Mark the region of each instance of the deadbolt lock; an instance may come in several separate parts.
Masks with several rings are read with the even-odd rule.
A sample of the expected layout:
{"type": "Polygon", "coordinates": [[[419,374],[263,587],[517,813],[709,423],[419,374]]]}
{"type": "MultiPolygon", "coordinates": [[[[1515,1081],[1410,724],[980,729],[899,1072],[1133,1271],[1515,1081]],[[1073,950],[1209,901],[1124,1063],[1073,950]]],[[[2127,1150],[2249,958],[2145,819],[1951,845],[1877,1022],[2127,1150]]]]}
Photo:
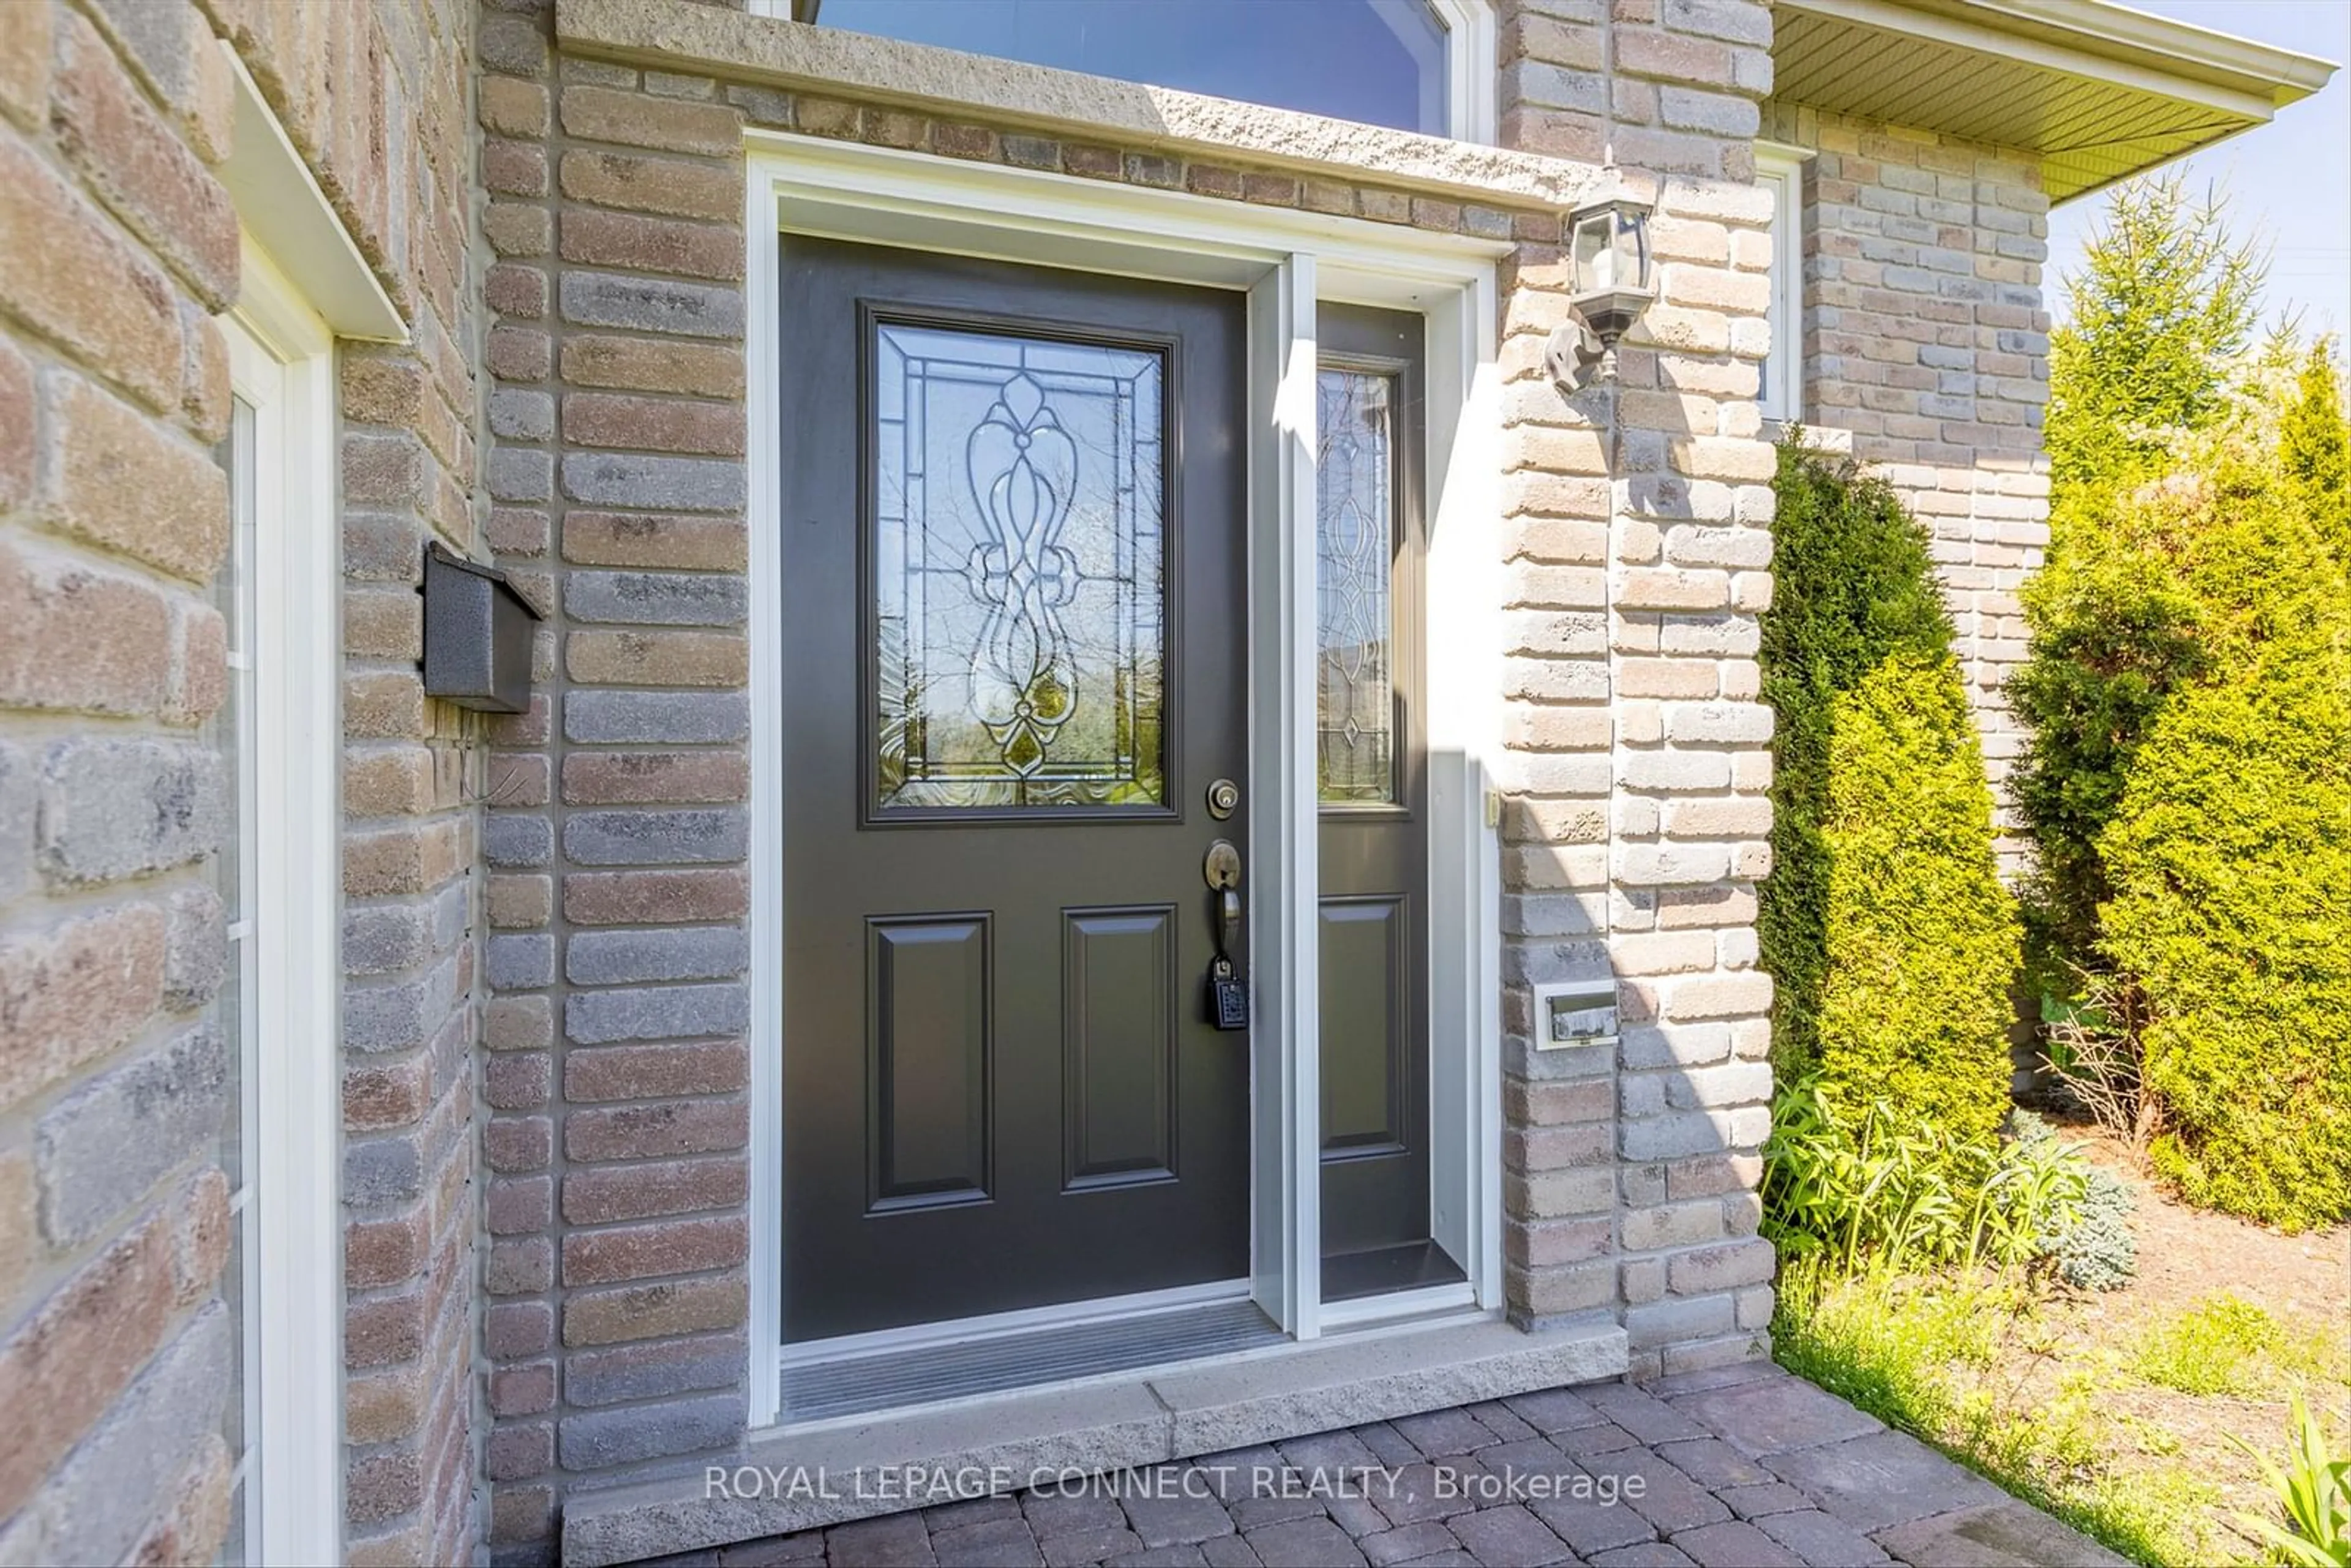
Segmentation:
{"type": "Polygon", "coordinates": [[[1240,789],[1232,779],[1220,778],[1211,783],[1207,789],[1207,806],[1211,818],[1219,821],[1228,820],[1237,810],[1240,800],[1240,789]]]}

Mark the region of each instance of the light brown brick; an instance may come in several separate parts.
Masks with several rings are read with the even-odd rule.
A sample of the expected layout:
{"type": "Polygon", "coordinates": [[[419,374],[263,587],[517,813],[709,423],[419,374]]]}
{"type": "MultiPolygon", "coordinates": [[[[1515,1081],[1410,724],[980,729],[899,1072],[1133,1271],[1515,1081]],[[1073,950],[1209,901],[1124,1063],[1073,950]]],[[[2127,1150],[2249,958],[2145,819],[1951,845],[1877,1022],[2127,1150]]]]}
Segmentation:
{"type": "Polygon", "coordinates": [[[743,1280],[723,1278],[656,1283],[607,1291],[587,1291],[573,1295],[563,1305],[562,1338],[567,1346],[605,1344],[738,1327],[745,1320],[748,1300],[743,1280]]]}
{"type": "MultiPolygon", "coordinates": [[[[575,1050],[566,1054],[562,1071],[564,1098],[576,1104],[733,1092],[747,1082],[747,1051],[741,1042],[686,1042],[575,1050]]],[[[603,1179],[619,1183],[644,1166],[623,1166],[603,1179]]]]}
{"type": "Polygon", "coordinates": [[[512,78],[485,74],[479,78],[477,88],[477,115],[483,129],[498,136],[543,137],[550,127],[548,89],[538,84],[512,78]]]}
{"type": "Polygon", "coordinates": [[[30,1153],[18,1149],[0,1155],[0,1319],[14,1321],[13,1308],[19,1291],[37,1267],[41,1254],[35,1217],[35,1187],[30,1153]]]}
{"type": "Polygon", "coordinates": [[[695,632],[587,630],[569,633],[565,664],[572,680],[584,683],[686,686],[734,686],[748,679],[747,641],[732,633],[695,632]]]}
{"type": "Polygon", "coordinates": [[[622,752],[574,752],[564,757],[561,790],[568,804],[701,803],[737,801],[747,798],[749,779],[747,760],[741,753],[716,749],[665,753],[622,752]]]}
{"type": "Polygon", "coordinates": [[[741,165],[721,166],[650,156],[574,150],[563,153],[559,171],[559,187],[566,197],[600,205],[680,217],[716,220],[739,219],[744,196],[741,165]]]}
{"type": "Polygon", "coordinates": [[[566,339],[560,352],[560,374],[564,381],[583,386],[739,399],[745,388],[745,362],[740,347],[600,336],[576,336],[566,339]]]}
{"type": "Polygon", "coordinates": [[[31,131],[40,129],[46,116],[53,49],[54,10],[47,3],[11,6],[7,26],[0,29],[0,111],[31,131]]]}
{"type": "Polygon", "coordinates": [[[20,142],[0,138],[0,301],[31,326],[158,411],[177,409],[182,379],[183,349],[174,291],[162,271],[115,235],[103,218],[72,193],[20,142]]]}
{"type": "Polygon", "coordinates": [[[68,11],[59,35],[52,113],[59,147],[100,198],[177,271],[208,307],[220,309],[236,296],[240,263],[237,219],[226,192],[173,131],[150,108],[90,23],[68,11]]]}
{"type": "Polygon", "coordinates": [[[748,1138],[747,1107],[740,1103],[691,1101],[573,1112],[564,1121],[564,1152],[574,1162],[655,1159],[741,1149],[748,1138]]]}
{"type": "Polygon", "coordinates": [[[739,1217],[703,1219],[666,1218],[657,1223],[621,1229],[570,1233],[562,1239],[561,1279],[567,1287],[613,1283],[668,1275],[699,1273],[742,1263],[747,1254],[748,1225],[739,1217]]]}
{"type": "Polygon", "coordinates": [[[573,392],[563,399],[563,437],[572,444],[729,456],[742,455],[745,444],[745,418],[741,404],[682,402],[602,392],[573,392]]]}
{"type": "Polygon", "coordinates": [[[47,556],[28,559],[0,544],[0,701],[17,706],[141,715],[160,711],[171,695],[174,650],[171,605],[153,588],[128,575],[92,569],[71,558],[47,556]],[[68,646],[74,656],[60,659],[58,651],[68,646]]]}
{"type": "Polygon", "coordinates": [[[528,929],[545,926],[552,915],[552,881],[547,875],[494,875],[488,879],[486,900],[488,923],[496,929],[528,929]]]}
{"type": "Polygon", "coordinates": [[[346,677],[343,685],[343,716],[345,734],[353,738],[380,739],[423,739],[425,736],[425,706],[422,680],[413,671],[358,674],[346,677]]]}
{"type": "Polygon", "coordinates": [[[562,89],[559,110],[565,132],[571,137],[663,151],[723,157],[739,156],[742,146],[742,114],[731,105],[681,100],[600,87],[574,85],[562,89]]]}
{"type": "Polygon", "coordinates": [[[57,526],[197,583],[208,583],[219,566],[228,538],[228,493],[225,473],[202,450],[78,377],[54,371],[44,377],[44,393],[59,441],[55,486],[45,506],[57,526]]]}
{"type": "Polygon", "coordinates": [[[741,917],[747,910],[747,883],[743,872],[729,870],[655,870],[572,873],[563,877],[563,910],[567,920],[590,925],[733,920],[741,917]]]}
{"type": "Polygon", "coordinates": [[[434,768],[431,752],[421,747],[368,747],[347,754],[343,774],[344,810],[348,817],[360,818],[419,814],[431,809],[434,800],[434,768]]]}
{"type": "Polygon", "coordinates": [[[734,1207],[745,1201],[747,1190],[747,1167],[740,1158],[716,1158],[578,1169],[565,1176],[561,1208],[565,1220],[574,1225],[598,1225],[734,1207]]]}
{"type": "Polygon", "coordinates": [[[736,227],[591,208],[569,208],[562,214],[559,250],[567,262],[726,281],[740,280],[745,275],[746,249],[742,231],[736,227]]]}
{"type": "Polygon", "coordinates": [[[162,998],[167,921],[161,906],[131,902],[89,914],[47,928],[15,932],[0,946],[0,1015],[10,1026],[0,1036],[0,1111],[18,1103],[105,1054],[131,1035],[154,1012],[162,998]]]}

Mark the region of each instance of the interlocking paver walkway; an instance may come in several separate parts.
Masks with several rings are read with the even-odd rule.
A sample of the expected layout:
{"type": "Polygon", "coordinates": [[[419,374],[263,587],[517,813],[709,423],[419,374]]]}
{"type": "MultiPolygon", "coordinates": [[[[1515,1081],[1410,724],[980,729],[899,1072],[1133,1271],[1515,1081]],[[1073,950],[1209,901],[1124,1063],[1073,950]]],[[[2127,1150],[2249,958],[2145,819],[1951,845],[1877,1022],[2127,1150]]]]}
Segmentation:
{"type": "Polygon", "coordinates": [[[1454,1563],[1496,1568],[1834,1568],[1899,1562],[1918,1568],[2119,1568],[2123,1560],[1915,1440],[1767,1363],[1673,1376],[1644,1388],[1614,1384],[1539,1393],[1242,1450],[1134,1477],[1079,1479],[1012,1497],[979,1499],[669,1559],[640,1568],[747,1568],[755,1564],[837,1568],[1146,1565],[1183,1568],[1426,1568],[1454,1563]]]}

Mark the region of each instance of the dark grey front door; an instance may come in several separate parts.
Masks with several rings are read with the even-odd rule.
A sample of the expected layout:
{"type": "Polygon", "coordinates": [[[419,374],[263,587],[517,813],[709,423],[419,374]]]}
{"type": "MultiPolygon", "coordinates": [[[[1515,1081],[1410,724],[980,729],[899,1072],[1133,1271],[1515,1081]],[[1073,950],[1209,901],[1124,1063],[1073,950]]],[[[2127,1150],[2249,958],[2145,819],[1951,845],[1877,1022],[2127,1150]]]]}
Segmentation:
{"type": "Polygon", "coordinates": [[[1249,1272],[1248,1034],[1210,1028],[1203,1002],[1216,928],[1202,857],[1217,837],[1247,847],[1248,801],[1228,821],[1211,821],[1202,803],[1212,780],[1245,779],[1245,309],[1239,295],[792,237],[784,246],[781,364],[785,939],[785,1337],[792,1342],[1236,1278],[1249,1272]]]}

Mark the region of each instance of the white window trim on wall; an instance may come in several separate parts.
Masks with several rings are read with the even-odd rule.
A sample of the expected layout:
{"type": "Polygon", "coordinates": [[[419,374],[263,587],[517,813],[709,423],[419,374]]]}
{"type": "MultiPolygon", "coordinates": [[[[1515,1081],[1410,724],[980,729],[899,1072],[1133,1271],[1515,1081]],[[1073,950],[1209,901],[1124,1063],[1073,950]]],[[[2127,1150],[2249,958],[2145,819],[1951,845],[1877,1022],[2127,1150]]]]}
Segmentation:
{"type": "Polygon", "coordinates": [[[1771,190],[1773,196],[1771,291],[1769,311],[1772,344],[1758,401],[1762,418],[1784,423],[1800,423],[1803,415],[1802,312],[1802,164],[1811,155],[1805,149],[1760,141],[1755,145],[1756,183],[1771,190]]]}
{"type": "MultiPolygon", "coordinates": [[[[1428,321],[1426,687],[1449,695],[1429,714],[1432,1232],[1466,1264],[1462,1305],[1498,1313],[1502,1303],[1499,842],[1487,813],[1489,768],[1502,737],[1499,652],[1490,606],[1499,602],[1491,540],[1499,423],[1495,263],[1507,246],[890,150],[751,132],[748,152],[748,428],[769,433],[779,416],[779,286],[783,250],[799,233],[1246,290],[1249,298],[1249,627],[1250,956],[1257,1025],[1252,1031],[1252,1299],[1298,1341],[1366,1317],[1356,1302],[1325,1312],[1320,1299],[1320,1135],[1315,634],[1316,305],[1324,299],[1412,310],[1428,321]]],[[[750,1426],[776,1424],[781,1360],[783,984],[781,650],[781,478],[772,437],[750,443],[753,953],[752,1133],[750,1426]]]]}
{"type": "Polygon", "coordinates": [[[334,337],[295,286],[247,236],[238,303],[223,323],[235,392],[255,410],[251,608],[253,817],[238,830],[250,837],[254,879],[241,898],[251,920],[256,984],[243,1003],[256,1013],[259,1067],[243,1153],[256,1216],[246,1241],[256,1252],[244,1310],[256,1321],[246,1379],[257,1385],[257,1429],[246,1436],[259,1459],[247,1555],[257,1563],[340,1561],[343,1517],[340,1166],[340,546],[336,492],[334,337]]]}
{"type": "MultiPolygon", "coordinates": [[[[1445,28],[1447,77],[1447,134],[1452,140],[1491,145],[1499,136],[1497,28],[1493,0],[1426,0],[1445,28]]],[[[749,16],[782,20],[792,20],[793,0],[747,0],[746,10],[749,16]]]]}

